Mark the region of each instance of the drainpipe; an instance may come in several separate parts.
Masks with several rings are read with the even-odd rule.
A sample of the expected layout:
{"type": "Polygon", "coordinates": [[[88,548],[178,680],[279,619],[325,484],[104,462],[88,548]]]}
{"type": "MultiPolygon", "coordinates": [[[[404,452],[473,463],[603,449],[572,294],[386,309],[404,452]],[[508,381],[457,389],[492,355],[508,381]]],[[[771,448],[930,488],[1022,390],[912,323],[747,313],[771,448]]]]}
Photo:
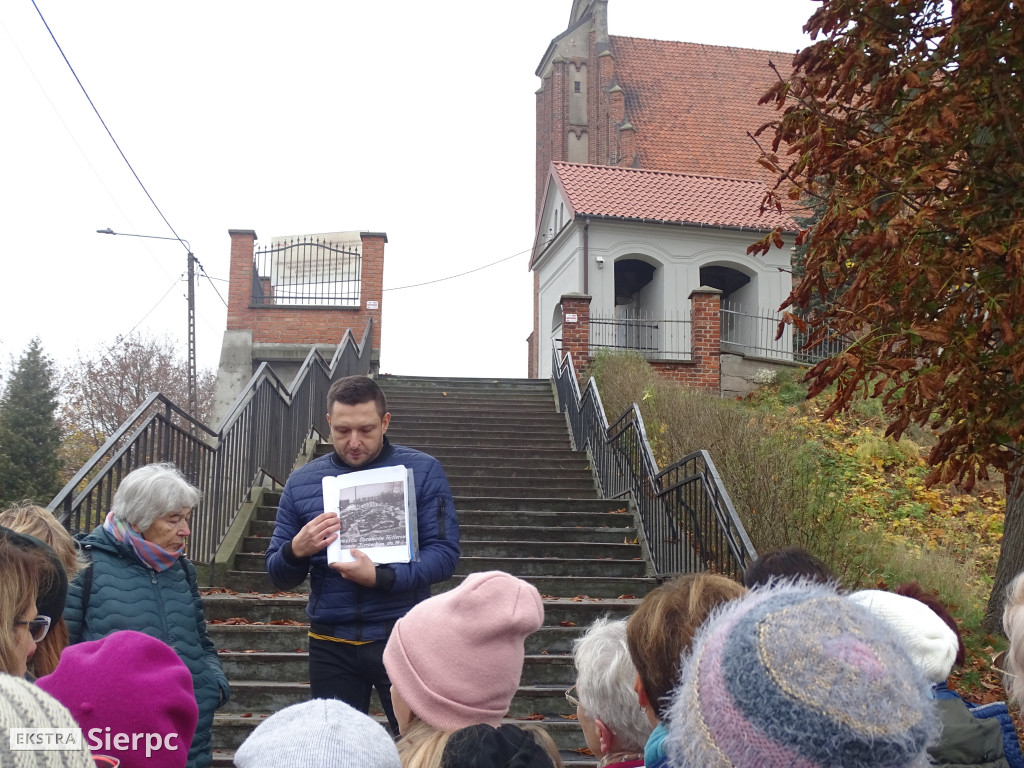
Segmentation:
{"type": "Polygon", "coordinates": [[[589,218],[584,215],[583,236],[583,251],[584,259],[583,282],[583,293],[589,296],[589,218]]]}

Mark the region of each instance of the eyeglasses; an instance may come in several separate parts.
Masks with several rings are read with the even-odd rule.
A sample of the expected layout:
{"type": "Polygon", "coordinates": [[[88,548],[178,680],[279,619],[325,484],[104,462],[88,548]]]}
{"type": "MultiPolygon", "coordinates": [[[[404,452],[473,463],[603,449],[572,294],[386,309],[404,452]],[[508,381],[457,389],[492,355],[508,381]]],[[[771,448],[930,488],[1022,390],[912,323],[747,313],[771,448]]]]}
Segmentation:
{"type": "Polygon", "coordinates": [[[51,624],[51,619],[49,616],[39,615],[35,618],[27,621],[18,621],[14,622],[14,626],[27,625],[31,637],[34,642],[40,642],[47,634],[51,624]]]}
{"type": "Polygon", "coordinates": [[[574,685],[565,691],[565,697],[570,704],[574,707],[579,707],[580,703],[577,697],[571,694],[576,689],[576,685],[574,685]]]}

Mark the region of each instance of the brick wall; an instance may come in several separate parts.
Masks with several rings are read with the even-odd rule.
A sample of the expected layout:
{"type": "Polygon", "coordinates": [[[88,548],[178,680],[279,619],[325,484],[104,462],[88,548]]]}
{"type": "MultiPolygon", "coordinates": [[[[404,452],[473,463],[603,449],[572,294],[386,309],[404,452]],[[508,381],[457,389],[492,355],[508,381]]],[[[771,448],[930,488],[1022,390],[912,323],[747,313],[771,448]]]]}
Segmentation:
{"type": "Polygon", "coordinates": [[[275,305],[253,306],[251,300],[256,232],[252,230],[229,230],[231,241],[230,273],[227,330],[252,330],[252,343],[317,344],[338,344],[346,329],[352,329],[358,342],[369,318],[374,318],[373,347],[377,358],[380,352],[384,247],[387,241],[385,233],[361,233],[362,247],[360,304],[359,308],[335,307],[302,307],[275,305]],[[366,304],[371,301],[377,302],[377,309],[368,310],[366,304]]]}
{"type": "Polygon", "coordinates": [[[562,334],[561,351],[562,355],[570,353],[578,375],[584,367],[589,359],[589,324],[591,296],[580,294],[566,294],[561,297],[562,321],[562,334]],[[576,321],[569,321],[572,315],[576,316],[576,321]]]}

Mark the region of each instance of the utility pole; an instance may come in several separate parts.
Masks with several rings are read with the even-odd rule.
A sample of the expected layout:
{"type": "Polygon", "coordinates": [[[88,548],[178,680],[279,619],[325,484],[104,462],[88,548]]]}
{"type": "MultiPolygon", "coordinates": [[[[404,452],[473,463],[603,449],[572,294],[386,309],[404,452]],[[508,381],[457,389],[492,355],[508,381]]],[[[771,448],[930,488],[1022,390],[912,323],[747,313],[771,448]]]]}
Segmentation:
{"type": "Polygon", "coordinates": [[[195,265],[196,259],[187,240],[176,237],[169,237],[116,232],[109,228],[96,230],[100,234],[129,236],[150,239],[172,240],[182,243],[187,249],[187,316],[188,322],[187,335],[188,379],[187,384],[189,413],[193,418],[197,418],[197,376],[195,322],[195,265]]]}

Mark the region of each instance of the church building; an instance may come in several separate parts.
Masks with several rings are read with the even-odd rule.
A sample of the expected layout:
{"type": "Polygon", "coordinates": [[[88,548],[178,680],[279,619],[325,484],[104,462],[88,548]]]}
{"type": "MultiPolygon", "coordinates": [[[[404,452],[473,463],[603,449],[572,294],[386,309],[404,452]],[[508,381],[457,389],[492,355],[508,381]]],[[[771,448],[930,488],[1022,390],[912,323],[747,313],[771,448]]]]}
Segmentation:
{"type": "MultiPolygon", "coordinates": [[[[792,340],[764,344],[762,324],[745,320],[777,309],[791,288],[790,253],[796,225],[788,216],[759,210],[769,176],[757,162],[760,151],[752,135],[776,114],[772,105],[757,105],[776,77],[770,62],[784,73],[791,70],[792,54],[708,45],[613,36],[608,31],[608,0],[573,0],[568,28],[552,40],[536,71],[541,83],[536,99],[536,233],[530,264],[534,280],[534,328],[529,340],[529,375],[550,376],[553,350],[563,349],[562,338],[580,338],[565,323],[588,324],[585,356],[601,348],[638,350],[659,369],[681,381],[709,388],[720,387],[719,350],[769,358],[792,358],[792,340]],[[779,224],[787,231],[787,246],[760,258],[746,255],[747,247],[779,224]],[[713,323],[721,344],[707,345],[704,338],[707,322],[713,323]]],[[[573,350],[576,367],[586,362],[573,350]]]]}

